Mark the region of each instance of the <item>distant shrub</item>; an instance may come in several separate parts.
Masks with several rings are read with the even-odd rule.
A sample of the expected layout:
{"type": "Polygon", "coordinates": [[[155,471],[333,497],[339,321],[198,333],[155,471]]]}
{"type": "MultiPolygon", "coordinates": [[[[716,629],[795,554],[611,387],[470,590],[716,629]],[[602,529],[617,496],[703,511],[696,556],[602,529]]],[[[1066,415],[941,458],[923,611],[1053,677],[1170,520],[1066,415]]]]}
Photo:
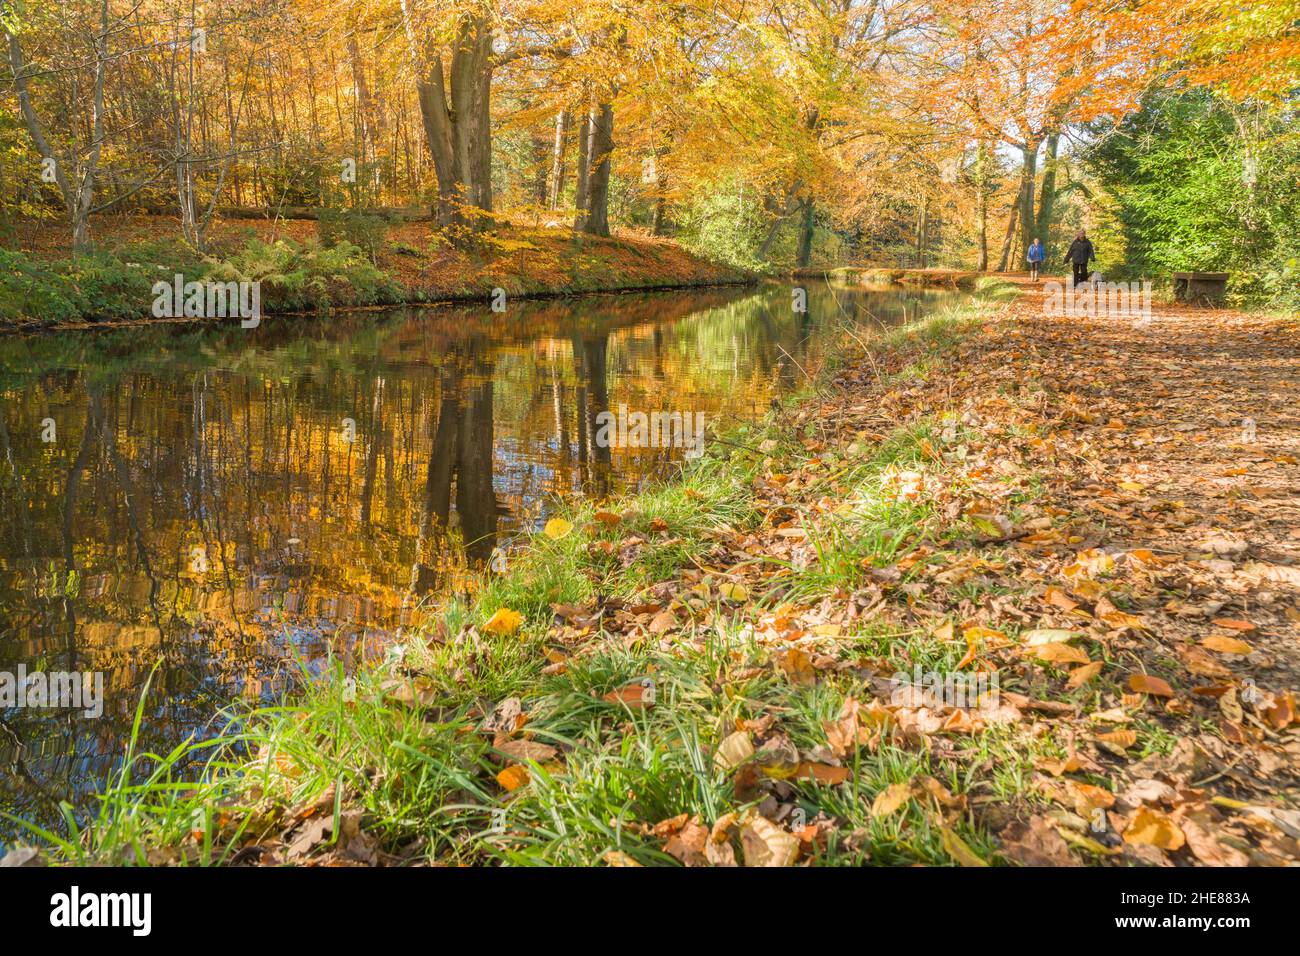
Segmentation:
{"type": "Polygon", "coordinates": [[[105,252],[82,254],[48,263],[40,262],[20,252],[0,250],[0,321],[11,323],[36,321],[49,324],[89,319],[120,319],[146,315],[149,308],[155,266],[122,259],[105,252]]]}
{"type": "Polygon", "coordinates": [[[387,216],[369,211],[349,208],[337,209],[328,208],[320,211],[317,221],[317,234],[321,245],[330,248],[346,242],[364,251],[373,264],[382,246],[391,222],[387,216]]]}

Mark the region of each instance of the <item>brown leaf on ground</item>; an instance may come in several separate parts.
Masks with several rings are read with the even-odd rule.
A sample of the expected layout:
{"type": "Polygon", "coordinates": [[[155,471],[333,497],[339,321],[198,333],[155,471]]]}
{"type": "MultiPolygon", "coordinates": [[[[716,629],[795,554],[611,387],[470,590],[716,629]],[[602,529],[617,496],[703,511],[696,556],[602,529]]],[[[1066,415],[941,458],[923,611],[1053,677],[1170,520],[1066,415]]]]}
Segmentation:
{"type": "Polygon", "coordinates": [[[1070,853],[1069,846],[1049,819],[1041,815],[1035,815],[1027,823],[1015,823],[1003,830],[1001,836],[1003,853],[1010,859],[1024,866],[1080,866],[1079,861],[1070,853]]]}

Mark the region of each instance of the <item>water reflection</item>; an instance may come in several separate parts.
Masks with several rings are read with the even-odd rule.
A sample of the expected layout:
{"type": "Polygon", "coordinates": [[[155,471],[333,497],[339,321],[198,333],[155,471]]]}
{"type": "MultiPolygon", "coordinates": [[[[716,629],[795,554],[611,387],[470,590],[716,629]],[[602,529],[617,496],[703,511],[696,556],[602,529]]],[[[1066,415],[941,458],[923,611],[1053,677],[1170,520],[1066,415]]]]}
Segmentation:
{"type": "Polygon", "coordinates": [[[681,450],[607,447],[596,441],[598,415],[614,407],[704,413],[709,421],[755,417],[815,368],[836,325],[910,319],[952,297],[944,293],[854,292],[814,286],[806,314],[793,312],[788,286],[518,304],[505,318],[483,309],[400,310],[264,322],[261,328],[162,326],[0,340],[0,670],[102,670],[106,694],[103,719],[20,707],[0,711],[0,809],[48,821],[53,799],[74,798],[99,785],[119,760],[145,678],[161,658],[146,705],[140,748],[166,752],[233,698],[275,701],[302,660],[311,669],[331,653],[350,667],[382,649],[398,627],[417,625],[427,600],[455,586],[468,560],[483,560],[513,529],[541,520],[547,502],[567,494],[609,495],[667,472],[681,450]]]}

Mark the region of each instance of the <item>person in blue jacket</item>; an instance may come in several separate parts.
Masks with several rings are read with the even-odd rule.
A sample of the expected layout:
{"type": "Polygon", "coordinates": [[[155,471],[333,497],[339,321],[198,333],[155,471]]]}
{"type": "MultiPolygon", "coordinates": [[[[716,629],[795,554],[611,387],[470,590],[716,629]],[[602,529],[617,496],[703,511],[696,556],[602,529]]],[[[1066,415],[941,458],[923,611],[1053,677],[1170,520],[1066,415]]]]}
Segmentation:
{"type": "Polygon", "coordinates": [[[1039,279],[1039,273],[1041,265],[1045,260],[1045,251],[1040,239],[1035,238],[1028,250],[1026,257],[1029,264],[1031,281],[1037,282],[1039,279]]]}

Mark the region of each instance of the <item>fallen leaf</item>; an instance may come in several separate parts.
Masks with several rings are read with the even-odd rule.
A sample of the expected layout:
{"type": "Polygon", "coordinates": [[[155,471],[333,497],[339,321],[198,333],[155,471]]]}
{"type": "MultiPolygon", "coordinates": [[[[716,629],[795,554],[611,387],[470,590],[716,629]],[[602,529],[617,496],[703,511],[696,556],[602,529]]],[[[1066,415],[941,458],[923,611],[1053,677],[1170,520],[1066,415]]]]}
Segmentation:
{"type": "Polygon", "coordinates": [[[1212,635],[1201,640],[1201,645],[1219,653],[1241,655],[1245,655],[1253,652],[1253,647],[1248,643],[1239,639],[1221,635],[1212,635]]]}
{"type": "Polygon", "coordinates": [[[495,749],[516,761],[530,761],[541,763],[552,759],[557,756],[558,750],[553,746],[537,742],[524,740],[509,740],[496,745],[495,749]]]}
{"type": "Polygon", "coordinates": [[[496,776],[497,783],[507,791],[512,792],[527,784],[530,778],[529,768],[521,764],[515,764],[502,769],[496,776]]]}
{"type": "Polygon", "coordinates": [[[870,812],[873,818],[880,818],[891,815],[905,804],[911,797],[912,790],[910,783],[894,783],[878,793],[873,801],[870,812]]]}
{"type": "Polygon", "coordinates": [[[605,853],[603,857],[604,861],[611,867],[641,867],[642,865],[623,851],[611,850],[605,853]]]}
{"type": "Polygon", "coordinates": [[[1097,661],[1072,669],[1067,680],[1067,687],[1074,689],[1086,684],[1099,674],[1103,667],[1103,662],[1097,661]]]}
{"type": "Polygon", "coordinates": [[[1256,629],[1256,625],[1248,621],[1236,619],[1224,618],[1216,618],[1211,622],[1215,625],[1226,629],[1244,631],[1251,631],[1256,629]]]}
{"type": "Polygon", "coordinates": [[[1164,697],[1174,697],[1174,692],[1170,685],[1162,679],[1148,674],[1134,674],[1129,677],[1128,685],[1134,692],[1164,697]]]}
{"type": "Polygon", "coordinates": [[[752,757],[755,752],[748,731],[738,731],[728,736],[718,747],[714,760],[715,764],[725,770],[734,768],[752,757]]]}
{"type": "Polygon", "coordinates": [[[499,608],[482,627],[484,631],[502,636],[512,633],[521,626],[523,619],[522,614],[506,608],[499,608]]]}
{"type": "Polygon", "coordinates": [[[741,584],[729,582],[723,582],[718,588],[720,596],[725,600],[735,603],[741,603],[748,600],[749,595],[745,586],[741,584]]]}
{"type": "Polygon", "coordinates": [[[942,844],[946,852],[963,867],[986,867],[990,865],[978,856],[974,852],[957,834],[947,827],[941,825],[939,828],[942,844]]]}
{"type": "Polygon", "coordinates": [[[1179,850],[1186,842],[1182,831],[1169,816],[1158,810],[1145,805],[1139,808],[1133,819],[1123,833],[1123,838],[1126,843],[1137,845],[1151,845],[1167,851],[1179,850]]]}
{"type": "Polygon", "coordinates": [[[573,524],[565,519],[556,517],[547,521],[544,527],[543,531],[546,536],[554,540],[558,540],[569,534],[573,528],[573,524]]]}
{"type": "Polygon", "coordinates": [[[741,826],[740,836],[745,865],[751,867],[784,867],[793,866],[798,856],[800,845],[798,838],[758,815],[751,815],[741,826]]]}
{"type": "Polygon", "coordinates": [[[1040,660],[1051,663],[1072,663],[1085,664],[1092,663],[1086,652],[1069,644],[1053,642],[1030,647],[1033,656],[1040,660]]]}

